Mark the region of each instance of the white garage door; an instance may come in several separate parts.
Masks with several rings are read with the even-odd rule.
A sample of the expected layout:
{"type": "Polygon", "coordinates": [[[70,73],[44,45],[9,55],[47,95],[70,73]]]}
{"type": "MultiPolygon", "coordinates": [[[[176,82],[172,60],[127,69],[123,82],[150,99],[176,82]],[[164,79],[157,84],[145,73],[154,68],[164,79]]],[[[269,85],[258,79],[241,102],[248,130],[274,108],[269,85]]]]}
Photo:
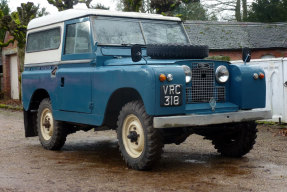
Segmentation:
{"type": "Polygon", "coordinates": [[[10,71],[11,93],[11,98],[14,99],[19,99],[19,90],[18,75],[18,71],[17,56],[11,56],[10,59],[10,71]]]}

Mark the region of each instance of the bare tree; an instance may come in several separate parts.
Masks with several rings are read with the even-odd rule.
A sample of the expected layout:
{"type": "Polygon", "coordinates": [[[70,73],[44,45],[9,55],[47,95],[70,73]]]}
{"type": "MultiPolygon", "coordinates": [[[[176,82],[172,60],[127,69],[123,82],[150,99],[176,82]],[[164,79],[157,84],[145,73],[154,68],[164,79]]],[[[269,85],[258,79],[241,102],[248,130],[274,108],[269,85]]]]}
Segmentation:
{"type": "Polygon", "coordinates": [[[242,17],[243,21],[247,21],[247,11],[248,13],[247,8],[247,0],[242,0],[243,16],[242,14],[242,17]]]}
{"type": "Polygon", "coordinates": [[[213,12],[217,15],[221,15],[222,19],[227,20],[246,21],[247,19],[247,9],[248,5],[247,4],[247,0],[202,0],[201,2],[203,3],[205,7],[213,12]],[[221,14],[225,12],[233,13],[230,15],[229,13],[227,17],[221,14]]]}
{"type": "Polygon", "coordinates": [[[75,5],[79,3],[84,3],[89,9],[90,5],[90,2],[91,4],[92,0],[47,0],[49,4],[53,5],[57,7],[58,11],[64,11],[62,10],[72,9],[74,6],[75,5]]]}

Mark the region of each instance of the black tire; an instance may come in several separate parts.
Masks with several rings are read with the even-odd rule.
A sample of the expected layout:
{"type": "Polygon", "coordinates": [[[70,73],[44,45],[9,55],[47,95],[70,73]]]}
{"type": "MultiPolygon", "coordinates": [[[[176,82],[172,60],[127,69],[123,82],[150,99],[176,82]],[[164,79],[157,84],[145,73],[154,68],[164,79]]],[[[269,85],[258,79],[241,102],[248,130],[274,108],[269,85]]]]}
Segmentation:
{"type": "Polygon", "coordinates": [[[237,157],[235,158],[241,157],[248,153],[253,147],[254,144],[257,137],[257,127],[256,129],[257,124],[254,122],[245,122],[243,123],[233,124],[231,130],[226,130],[212,138],[212,142],[215,148],[222,156],[231,157],[237,157]]]}
{"type": "Polygon", "coordinates": [[[163,145],[161,135],[158,130],[153,128],[153,118],[147,114],[145,110],[144,105],[141,101],[133,101],[128,103],[124,106],[120,112],[118,119],[117,126],[117,135],[119,147],[122,156],[128,167],[138,170],[145,170],[149,169],[160,159],[162,151],[163,145]],[[132,135],[135,134],[136,136],[132,135]]]}
{"type": "Polygon", "coordinates": [[[174,144],[178,145],[184,142],[187,138],[191,134],[189,130],[185,128],[169,128],[167,129],[162,129],[161,132],[163,136],[164,144],[170,144],[174,143],[174,144]]]}
{"type": "Polygon", "coordinates": [[[147,55],[154,59],[202,59],[208,57],[209,51],[208,46],[200,45],[181,45],[161,44],[148,44],[147,47],[147,55]]]}
{"type": "Polygon", "coordinates": [[[64,127],[62,126],[62,122],[54,120],[52,113],[52,108],[50,100],[48,98],[44,99],[43,99],[39,106],[38,112],[37,115],[37,126],[39,139],[41,144],[42,144],[43,148],[50,150],[60,150],[65,143],[67,135],[67,134],[64,127]],[[53,127],[53,129],[50,133],[50,127],[53,127]],[[48,121],[43,122],[45,118],[48,121]],[[48,123],[45,126],[44,123],[48,123]]]}

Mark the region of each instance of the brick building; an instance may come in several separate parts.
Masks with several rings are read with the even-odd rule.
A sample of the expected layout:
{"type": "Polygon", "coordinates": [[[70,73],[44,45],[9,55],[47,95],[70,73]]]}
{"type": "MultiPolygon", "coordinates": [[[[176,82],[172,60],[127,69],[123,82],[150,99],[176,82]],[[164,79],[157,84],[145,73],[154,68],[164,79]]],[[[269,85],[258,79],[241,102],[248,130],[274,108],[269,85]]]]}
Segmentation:
{"type": "Polygon", "coordinates": [[[233,60],[241,60],[242,56],[242,48],[247,47],[251,48],[252,52],[252,59],[272,58],[277,57],[287,57],[287,23],[275,23],[273,24],[232,22],[225,22],[203,21],[186,21],[184,25],[189,36],[192,44],[197,45],[208,45],[210,50],[210,56],[219,55],[225,56],[229,56],[233,60]]]}
{"type": "MultiPolygon", "coordinates": [[[[2,83],[3,87],[2,92],[4,92],[5,97],[11,98],[14,99],[19,99],[19,89],[20,85],[19,81],[20,71],[18,55],[17,42],[13,43],[15,44],[9,44],[9,46],[7,47],[2,48],[2,57],[3,77],[2,83]]],[[[7,32],[5,36],[4,42],[6,42],[10,39],[12,39],[11,35],[7,32]]]]}

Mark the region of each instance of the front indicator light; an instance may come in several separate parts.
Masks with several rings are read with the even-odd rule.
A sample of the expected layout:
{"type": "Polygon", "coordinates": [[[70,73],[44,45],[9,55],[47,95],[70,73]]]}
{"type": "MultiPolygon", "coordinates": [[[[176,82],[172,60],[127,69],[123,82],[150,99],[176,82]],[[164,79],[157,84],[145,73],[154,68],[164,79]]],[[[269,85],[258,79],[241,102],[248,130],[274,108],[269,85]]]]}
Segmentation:
{"type": "Polygon", "coordinates": [[[220,83],[224,83],[228,81],[229,77],[229,72],[226,66],[222,65],[218,66],[220,67],[217,67],[215,74],[217,82],[220,83]]]}
{"type": "Polygon", "coordinates": [[[264,79],[265,75],[262,73],[260,73],[259,76],[260,79],[264,79]]]}
{"type": "Polygon", "coordinates": [[[160,74],[159,79],[162,83],[163,82],[166,80],[166,75],[164,74],[160,74]]]}

